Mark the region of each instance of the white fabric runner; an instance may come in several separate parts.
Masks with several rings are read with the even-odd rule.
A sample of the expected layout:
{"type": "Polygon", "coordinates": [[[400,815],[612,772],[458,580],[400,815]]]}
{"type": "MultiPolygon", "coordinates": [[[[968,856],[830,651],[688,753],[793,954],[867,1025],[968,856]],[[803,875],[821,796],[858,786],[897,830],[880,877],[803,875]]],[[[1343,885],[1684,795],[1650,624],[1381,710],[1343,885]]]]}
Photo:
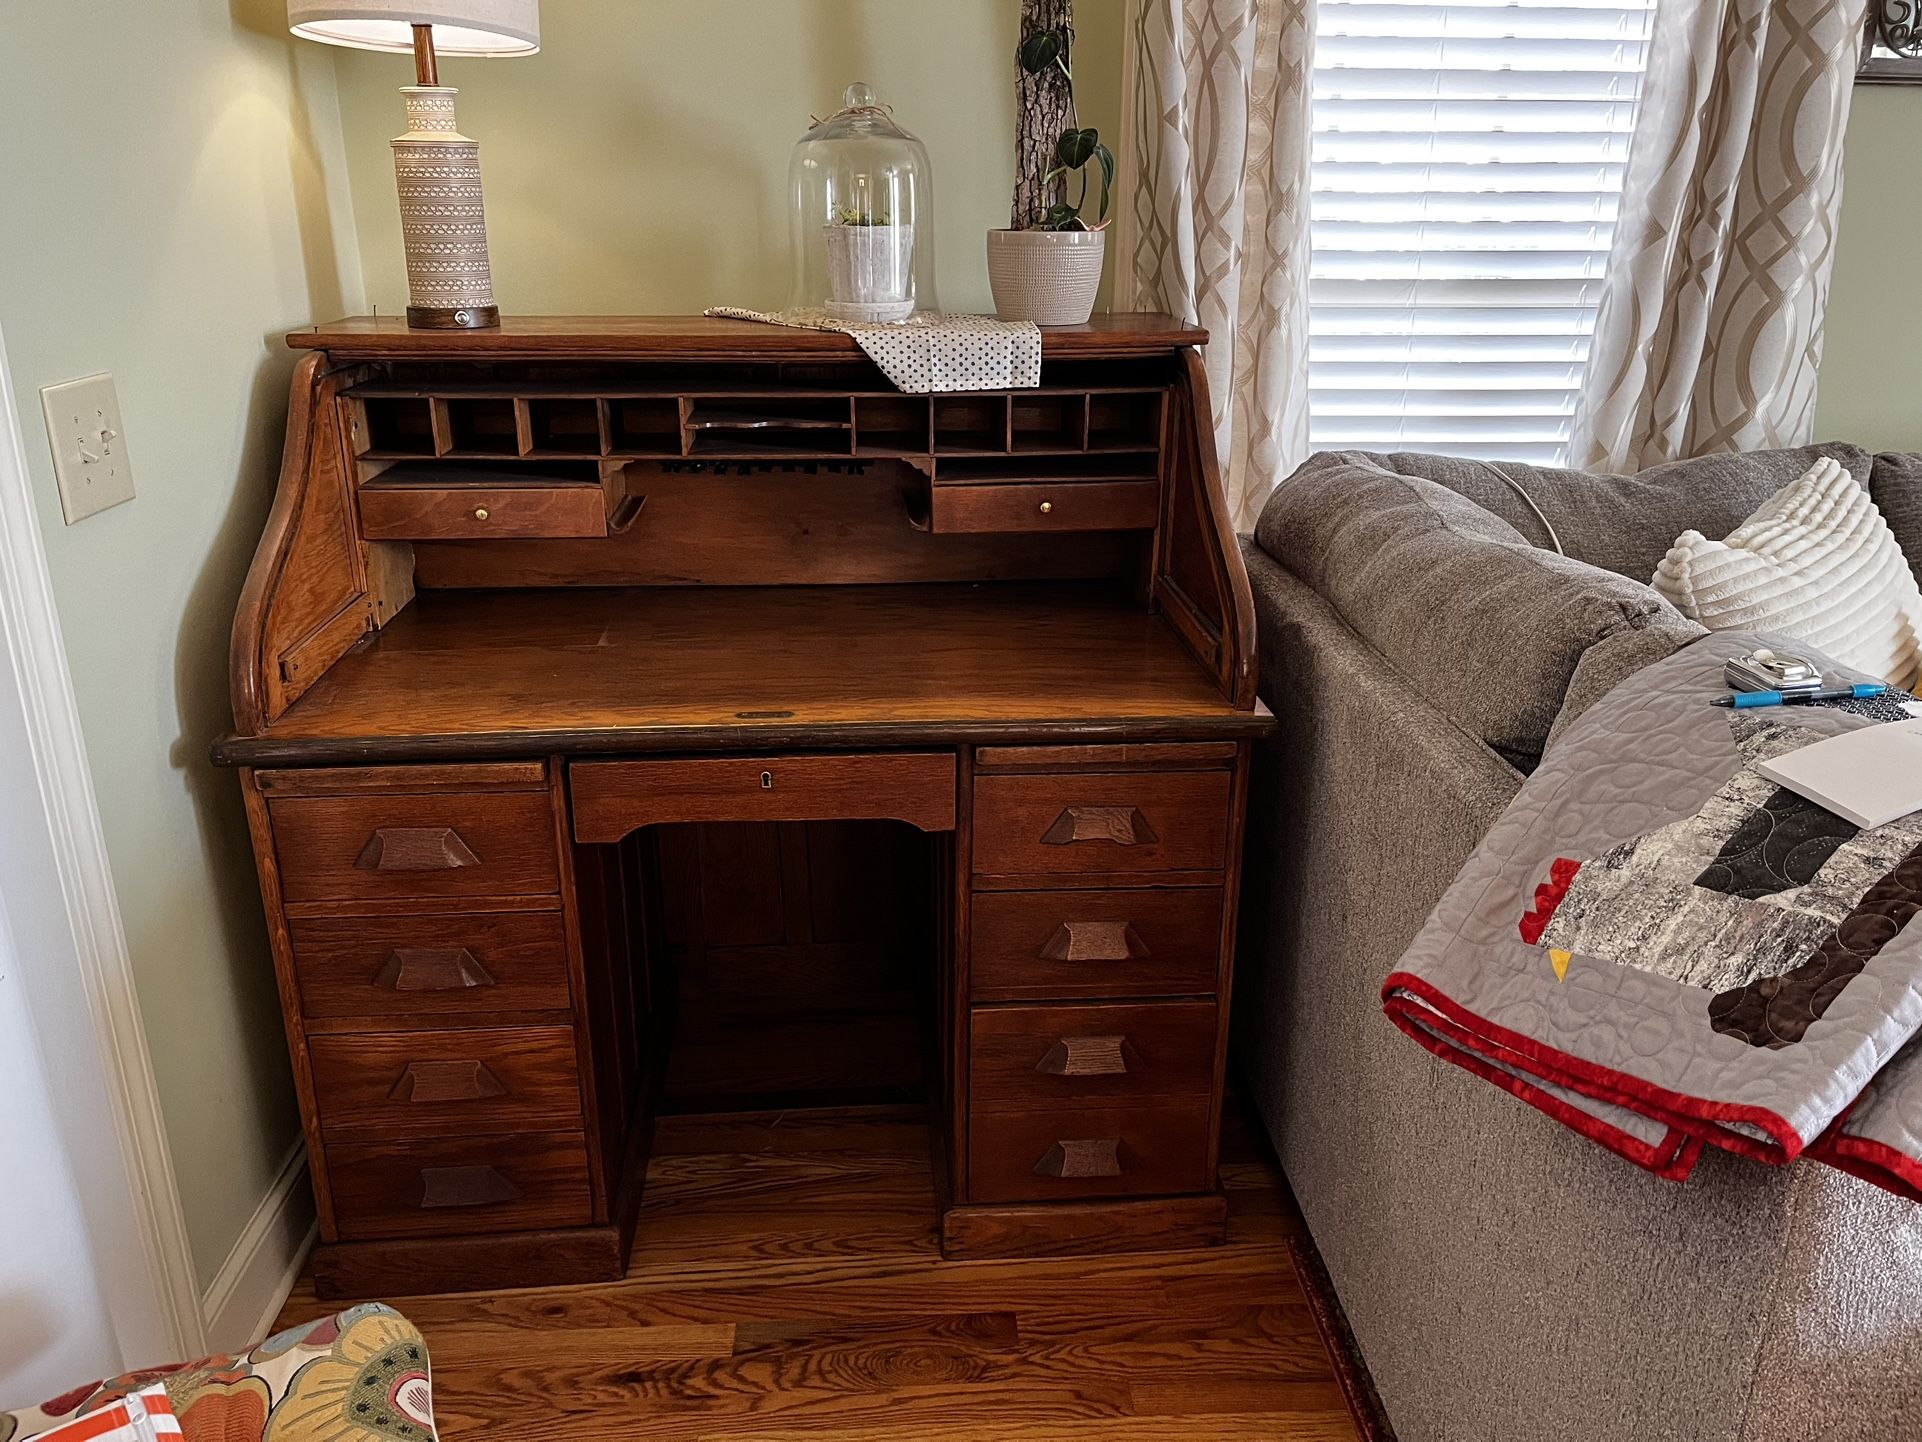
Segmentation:
{"type": "Polygon", "coordinates": [[[1033,322],[1007,322],[983,315],[916,314],[907,321],[892,323],[843,322],[830,317],[822,310],[800,309],[771,312],[732,307],[710,307],[704,313],[708,316],[841,332],[851,336],[900,391],[917,394],[1035,387],[1040,383],[1041,331],[1033,322]]]}

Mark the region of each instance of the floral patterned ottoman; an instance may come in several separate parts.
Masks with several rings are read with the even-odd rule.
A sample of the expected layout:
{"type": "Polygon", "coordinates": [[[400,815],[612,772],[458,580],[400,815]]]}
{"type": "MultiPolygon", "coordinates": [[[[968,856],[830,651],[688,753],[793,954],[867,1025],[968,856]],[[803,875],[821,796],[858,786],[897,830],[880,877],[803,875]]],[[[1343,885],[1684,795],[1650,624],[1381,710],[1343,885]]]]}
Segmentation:
{"type": "Polygon", "coordinates": [[[390,1307],[369,1304],[283,1331],[244,1354],[215,1356],[188,1364],[144,1370],[86,1385],[26,1411],[0,1414],[0,1442],[23,1442],[147,1386],[163,1382],[187,1442],[435,1442],[427,1345],[416,1328],[390,1307]]]}

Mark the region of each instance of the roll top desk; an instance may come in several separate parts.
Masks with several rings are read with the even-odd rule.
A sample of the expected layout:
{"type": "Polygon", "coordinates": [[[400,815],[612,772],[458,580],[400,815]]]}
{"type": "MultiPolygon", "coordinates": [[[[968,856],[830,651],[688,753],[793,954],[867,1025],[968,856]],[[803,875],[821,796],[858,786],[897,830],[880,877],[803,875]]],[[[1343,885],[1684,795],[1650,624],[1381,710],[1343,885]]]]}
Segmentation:
{"type": "Polygon", "coordinates": [[[1225,1216],[1215,1170],[1248,746],[1271,722],[1256,700],[1252,604],[1215,473],[1199,330],[1144,314],[1046,332],[1039,389],[927,396],[898,394],[846,336],[697,318],[509,319],[496,332],[423,332],[368,318],[302,331],[280,486],[238,608],[232,639],[233,731],[213,746],[244,790],[320,1216],[316,1282],[327,1296],[614,1279],[622,1275],[662,1096],[776,1096],[781,1077],[728,1088],[765,1059],[734,1053],[693,1081],[669,1075],[677,1018],[720,1018],[704,1037],[791,1035],[812,988],[834,990],[843,1023],[800,1048],[846,1094],[870,1056],[926,1048],[892,1080],[927,1096],[941,1244],[948,1256],[1032,1254],[1218,1241],[1225,1216]]]}

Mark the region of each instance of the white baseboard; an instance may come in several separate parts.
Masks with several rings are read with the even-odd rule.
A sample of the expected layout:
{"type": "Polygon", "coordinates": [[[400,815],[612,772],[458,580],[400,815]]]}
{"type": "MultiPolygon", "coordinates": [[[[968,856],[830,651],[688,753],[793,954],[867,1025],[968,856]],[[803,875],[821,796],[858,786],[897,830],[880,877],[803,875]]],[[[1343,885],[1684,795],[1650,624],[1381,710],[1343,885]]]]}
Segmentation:
{"type": "Polygon", "coordinates": [[[317,1232],[304,1143],[297,1139],[275,1181],[207,1289],[202,1304],[207,1347],[215,1351],[233,1351],[265,1338],[297,1279],[317,1232]]]}

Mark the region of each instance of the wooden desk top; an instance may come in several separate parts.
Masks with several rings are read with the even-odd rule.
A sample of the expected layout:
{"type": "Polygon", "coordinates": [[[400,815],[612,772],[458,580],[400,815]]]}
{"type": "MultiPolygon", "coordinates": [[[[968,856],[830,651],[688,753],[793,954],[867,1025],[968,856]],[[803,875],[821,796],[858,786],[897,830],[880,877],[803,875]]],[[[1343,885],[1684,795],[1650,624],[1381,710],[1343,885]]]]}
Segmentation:
{"type": "Polygon", "coordinates": [[[1071,727],[1074,739],[1257,736],[1273,726],[1267,709],[1236,710],[1163,620],[1106,586],[1053,583],[1025,585],[423,592],[408,610],[345,656],[261,736],[222,738],[213,753],[224,764],[259,765],[679,749],[815,748],[1044,738],[1071,727]]]}
{"type": "MultiPolygon", "coordinates": [[[[699,316],[505,316],[497,328],[474,330],[426,330],[410,328],[401,316],[353,317],[288,334],[287,345],[299,349],[320,349],[342,358],[457,358],[562,356],[577,360],[644,356],[649,359],[859,359],[863,353],[847,334],[699,316]]],[[[1085,325],[1044,328],[1042,333],[1044,357],[1151,355],[1207,342],[1206,330],[1157,312],[1094,315],[1085,325]]]]}

